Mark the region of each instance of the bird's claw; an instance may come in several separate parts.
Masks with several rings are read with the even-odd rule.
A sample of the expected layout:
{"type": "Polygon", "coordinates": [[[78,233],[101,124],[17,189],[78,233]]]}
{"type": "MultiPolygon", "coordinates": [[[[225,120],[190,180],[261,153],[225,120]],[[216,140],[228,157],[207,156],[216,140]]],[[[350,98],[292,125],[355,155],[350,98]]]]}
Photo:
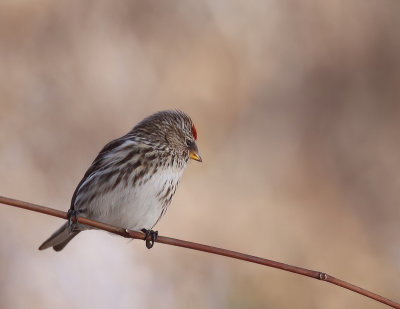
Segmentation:
{"type": "Polygon", "coordinates": [[[154,244],[157,239],[158,235],[158,231],[156,231],[145,229],[140,230],[144,233],[145,233],[146,246],[149,250],[150,249],[154,246],[154,244]]]}
{"type": "Polygon", "coordinates": [[[77,222],[77,218],[78,212],[77,211],[73,209],[69,209],[67,215],[68,222],[68,226],[71,232],[75,231],[76,229],[77,222]]]}

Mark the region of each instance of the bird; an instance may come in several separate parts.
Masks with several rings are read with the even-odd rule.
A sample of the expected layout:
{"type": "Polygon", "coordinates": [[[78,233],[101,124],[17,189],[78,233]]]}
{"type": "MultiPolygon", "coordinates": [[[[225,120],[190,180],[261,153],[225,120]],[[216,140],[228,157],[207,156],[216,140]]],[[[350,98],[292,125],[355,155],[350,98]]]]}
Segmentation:
{"type": "Polygon", "coordinates": [[[144,119],[136,125],[126,134],[110,142],[104,146],[86,172],[74,191],[68,213],[68,220],[57,230],[40,246],[39,251],[52,247],[56,251],[61,251],[78,233],[92,228],[76,222],[76,217],[82,217],[131,230],[142,231],[146,233],[146,246],[150,249],[153,245],[158,233],[152,230],[167,210],[175,193],[183,173],[190,160],[202,162],[196,142],[197,138],[197,130],[190,117],[181,110],[167,110],[157,112],[144,119]]]}

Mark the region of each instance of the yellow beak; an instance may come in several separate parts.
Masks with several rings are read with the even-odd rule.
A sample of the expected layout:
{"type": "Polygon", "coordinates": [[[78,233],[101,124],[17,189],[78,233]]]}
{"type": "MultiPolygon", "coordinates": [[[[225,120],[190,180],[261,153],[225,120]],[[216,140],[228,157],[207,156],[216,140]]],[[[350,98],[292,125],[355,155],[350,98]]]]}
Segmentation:
{"type": "Polygon", "coordinates": [[[202,162],[202,160],[198,153],[196,151],[192,150],[189,153],[189,157],[194,160],[201,162],[202,162]]]}

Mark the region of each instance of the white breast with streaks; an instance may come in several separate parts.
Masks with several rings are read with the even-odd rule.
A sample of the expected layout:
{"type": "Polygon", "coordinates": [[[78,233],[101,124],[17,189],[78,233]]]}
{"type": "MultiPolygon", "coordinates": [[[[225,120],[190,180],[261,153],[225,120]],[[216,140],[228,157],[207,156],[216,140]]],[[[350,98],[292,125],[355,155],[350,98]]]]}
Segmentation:
{"type": "Polygon", "coordinates": [[[133,186],[129,180],[127,186],[123,181],[113,190],[103,194],[99,194],[92,200],[90,204],[86,206],[90,214],[90,218],[98,221],[117,226],[134,230],[140,230],[144,228],[148,229],[152,229],[159,219],[163,209],[159,197],[165,193],[167,187],[171,185],[176,187],[178,184],[183,172],[183,168],[168,167],[157,171],[148,181],[141,185],[137,184],[133,186]]]}

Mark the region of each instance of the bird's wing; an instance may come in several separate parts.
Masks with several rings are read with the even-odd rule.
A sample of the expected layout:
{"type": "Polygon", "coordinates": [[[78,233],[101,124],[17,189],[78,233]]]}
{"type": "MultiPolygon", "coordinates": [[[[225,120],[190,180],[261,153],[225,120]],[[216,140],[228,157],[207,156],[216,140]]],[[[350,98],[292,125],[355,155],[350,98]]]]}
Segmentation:
{"type": "Polygon", "coordinates": [[[73,210],[75,205],[76,198],[82,185],[97,171],[100,169],[103,164],[104,159],[105,155],[122,145],[122,144],[126,142],[126,136],[123,136],[119,138],[112,141],[105,145],[92,163],[91,165],[85,173],[83,177],[76,188],[72,197],[71,202],[70,209],[73,210]]]}

